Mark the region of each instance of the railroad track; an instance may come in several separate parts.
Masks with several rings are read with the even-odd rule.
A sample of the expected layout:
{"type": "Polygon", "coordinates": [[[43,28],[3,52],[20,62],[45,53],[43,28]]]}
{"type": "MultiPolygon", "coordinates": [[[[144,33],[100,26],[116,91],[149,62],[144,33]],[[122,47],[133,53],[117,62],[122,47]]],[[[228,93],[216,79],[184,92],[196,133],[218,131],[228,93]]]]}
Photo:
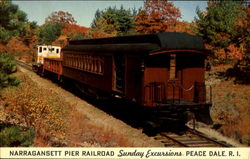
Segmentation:
{"type": "Polygon", "coordinates": [[[155,138],[155,139],[160,141],[167,147],[232,147],[232,145],[230,145],[216,139],[210,138],[203,134],[195,130],[188,129],[185,133],[180,135],[180,134],[165,132],[159,133],[155,138]]]}
{"type": "Polygon", "coordinates": [[[17,65],[18,65],[25,68],[26,69],[27,69],[31,71],[33,71],[32,68],[32,66],[22,61],[18,60],[16,60],[17,65]]]}

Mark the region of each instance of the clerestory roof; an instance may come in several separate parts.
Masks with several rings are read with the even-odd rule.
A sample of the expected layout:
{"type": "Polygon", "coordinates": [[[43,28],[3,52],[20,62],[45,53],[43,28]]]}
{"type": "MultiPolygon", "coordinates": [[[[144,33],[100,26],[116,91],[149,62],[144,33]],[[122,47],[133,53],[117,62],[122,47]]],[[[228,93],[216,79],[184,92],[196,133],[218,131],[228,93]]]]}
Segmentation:
{"type": "Polygon", "coordinates": [[[69,45],[66,46],[63,50],[79,51],[98,52],[137,52],[146,53],[158,51],[171,50],[177,49],[196,50],[204,50],[203,42],[201,37],[196,36],[185,33],[173,32],[165,32],[163,33],[150,34],[138,35],[124,36],[105,38],[92,39],[76,40],[69,41],[69,45]]]}

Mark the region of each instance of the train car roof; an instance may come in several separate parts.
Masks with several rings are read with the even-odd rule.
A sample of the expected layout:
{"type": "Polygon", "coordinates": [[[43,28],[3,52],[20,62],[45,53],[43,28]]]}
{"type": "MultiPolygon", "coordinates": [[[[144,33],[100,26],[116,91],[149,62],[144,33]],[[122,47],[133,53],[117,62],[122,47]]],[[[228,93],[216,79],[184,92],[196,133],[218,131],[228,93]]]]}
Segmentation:
{"type": "Polygon", "coordinates": [[[69,45],[68,45],[62,50],[82,51],[100,52],[98,51],[106,52],[142,52],[146,53],[167,50],[181,49],[196,50],[203,50],[204,48],[201,37],[196,36],[185,33],[171,32],[163,32],[165,33],[147,34],[141,35],[123,36],[107,38],[89,39],[79,40],[75,40],[69,41],[69,45]]]}

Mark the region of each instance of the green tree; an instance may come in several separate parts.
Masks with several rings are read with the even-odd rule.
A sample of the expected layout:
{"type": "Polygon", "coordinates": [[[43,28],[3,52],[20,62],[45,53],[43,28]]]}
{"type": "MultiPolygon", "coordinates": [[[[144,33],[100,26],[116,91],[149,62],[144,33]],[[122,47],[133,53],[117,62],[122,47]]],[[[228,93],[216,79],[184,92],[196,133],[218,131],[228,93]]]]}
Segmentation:
{"type": "Polygon", "coordinates": [[[214,53],[214,57],[219,63],[223,63],[228,62],[228,60],[234,59],[234,57],[238,57],[238,59],[242,59],[242,51],[236,47],[240,45],[236,41],[236,36],[238,35],[237,22],[243,15],[243,11],[240,2],[234,1],[217,1],[215,2],[208,2],[208,6],[205,11],[201,11],[201,10],[197,8],[197,13],[198,17],[195,18],[196,27],[195,30],[196,34],[203,37],[207,47],[214,53]]]}
{"type": "Polygon", "coordinates": [[[116,15],[117,19],[116,18],[115,25],[116,25],[118,29],[117,32],[118,30],[118,35],[125,35],[130,33],[128,32],[131,32],[134,28],[134,23],[133,25],[134,19],[130,10],[125,10],[121,5],[121,8],[120,9],[116,11],[116,15]]]}
{"type": "Polygon", "coordinates": [[[13,61],[13,57],[6,53],[0,53],[0,89],[4,88],[2,87],[12,86],[16,86],[21,82],[13,76],[11,74],[15,72],[16,70],[16,64],[14,60],[13,61]]]}
{"type": "Polygon", "coordinates": [[[237,30],[235,30],[237,20],[240,15],[241,12],[240,3],[235,1],[221,1],[217,2],[209,2],[208,7],[207,6],[206,11],[200,11],[198,8],[197,11],[198,18],[194,18],[197,25],[197,31],[196,29],[197,34],[203,37],[207,43],[210,43],[217,47],[223,48],[224,47],[228,46],[232,39],[237,33],[237,30]]]}
{"type": "Polygon", "coordinates": [[[36,22],[26,22],[24,26],[26,31],[21,38],[22,38],[22,39],[25,45],[26,44],[29,48],[33,48],[36,44],[36,40],[37,40],[36,36],[36,32],[38,27],[36,22]]]}
{"type": "Polygon", "coordinates": [[[92,28],[89,30],[87,35],[86,38],[97,38],[108,37],[112,37],[117,36],[117,30],[115,25],[110,23],[109,24],[107,20],[103,18],[99,18],[99,19],[95,21],[95,23],[96,27],[92,28]]]}
{"type": "Polygon", "coordinates": [[[97,27],[98,24],[96,24],[97,22],[97,20],[101,18],[101,12],[98,8],[97,11],[96,10],[94,18],[91,24],[91,28],[93,28],[97,27]]]}
{"type": "Polygon", "coordinates": [[[35,131],[33,129],[23,130],[20,127],[16,126],[10,126],[12,127],[7,127],[1,130],[0,133],[0,146],[3,147],[8,147],[21,146],[25,146],[27,147],[32,145],[33,144],[33,140],[35,136],[35,131]]]}
{"type": "Polygon", "coordinates": [[[24,24],[27,22],[27,14],[19,9],[19,7],[11,2],[10,0],[1,0],[0,3],[0,43],[5,44],[14,36],[21,36],[26,32],[24,24]]]}
{"type": "Polygon", "coordinates": [[[89,31],[96,32],[103,32],[103,35],[109,35],[111,34],[115,36],[126,35],[130,34],[132,31],[133,33],[134,25],[133,23],[134,19],[130,10],[127,10],[122,7],[124,6],[121,6],[119,10],[115,7],[110,7],[102,11],[99,10],[99,9],[96,11],[94,20],[92,21],[91,30],[89,31]]]}
{"type": "Polygon", "coordinates": [[[50,45],[48,44],[50,44],[58,38],[61,34],[61,30],[63,29],[64,25],[60,23],[56,23],[52,24],[45,24],[38,29],[38,33],[37,34],[39,43],[42,44],[50,45]]]}

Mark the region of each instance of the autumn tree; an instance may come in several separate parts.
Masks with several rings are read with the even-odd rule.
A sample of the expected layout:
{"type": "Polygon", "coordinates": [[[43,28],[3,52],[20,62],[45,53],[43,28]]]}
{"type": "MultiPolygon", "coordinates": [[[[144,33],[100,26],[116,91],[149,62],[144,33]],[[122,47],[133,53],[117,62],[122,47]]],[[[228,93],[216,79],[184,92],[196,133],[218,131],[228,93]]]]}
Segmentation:
{"type": "Polygon", "coordinates": [[[64,24],[62,29],[61,32],[61,34],[50,44],[62,47],[65,47],[68,43],[69,38],[71,40],[79,40],[84,39],[87,33],[88,29],[89,28],[81,26],[74,24],[64,24]]]}
{"type": "Polygon", "coordinates": [[[29,50],[28,46],[24,44],[24,43],[20,37],[15,37],[11,38],[11,39],[6,46],[6,49],[8,53],[14,55],[18,55],[22,54],[27,51],[29,50]]]}
{"type": "Polygon", "coordinates": [[[165,32],[170,30],[176,25],[177,21],[181,16],[180,10],[178,8],[174,7],[173,3],[166,0],[146,0],[143,7],[139,12],[136,17],[135,22],[136,27],[136,31],[140,33],[152,33],[165,32]]]}
{"type": "Polygon", "coordinates": [[[236,31],[237,29],[237,34],[235,42],[242,44],[244,48],[245,47],[246,48],[248,53],[250,53],[250,7],[242,7],[244,12],[243,12],[242,16],[238,18],[237,22],[237,26],[236,31]]]}
{"type": "MultiPolygon", "coordinates": [[[[237,47],[241,52],[243,51],[244,53],[242,58],[240,62],[239,60],[237,64],[240,64],[244,66],[246,70],[250,70],[250,7],[245,6],[247,7],[242,7],[244,12],[243,12],[244,14],[238,19],[237,24],[236,31],[237,29],[237,35],[235,38],[234,43],[237,44],[238,47],[237,47]]],[[[236,55],[234,54],[233,54],[234,56],[236,55]]],[[[244,71],[247,72],[249,71],[244,71]]],[[[237,68],[237,65],[236,66],[237,68]]]]}
{"type": "MultiPolygon", "coordinates": [[[[242,15],[242,11],[240,3],[236,1],[220,1],[216,2],[208,2],[208,6],[205,11],[201,11],[197,8],[197,13],[198,17],[195,20],[197,26],[196,31],[197,35],[202,36],[206,44],[214,53],[214,58],[221,62],[226,62],[232,54],[232,49],[237,54],[241,52],[239,49],[235,48],[238,44],[234,43],[236,35],[238,34],[237,25],[237,21],[242,15]]],[[[238,55],[237,55],[237,57],[243,57],[238,55]]]]}
{"type": "Polygon", "coordinates": [[[83,39],[88,30],[88,28],[86,27],[81,26],[74,24],[66,24],[62,30],[61,33],[69,38],[75,40],[79,39],[83,39]]]}
{"type": "Polygon", "coordinates": [[[193,29],[195,25],[196,24],[185,21],[176,21],[176,25],[168,30],[168,31],[173,32],[182,32],[190,34],[194,34],[193,29]]]}
{"type": "Polygon", "coordinates": [[[57,12],[52,12],[45,20],[45,24],[52,24],[56,23],[67,24],[76,24],[77,22],[70,13],[62,11],[55,11],[57,12]]]}

